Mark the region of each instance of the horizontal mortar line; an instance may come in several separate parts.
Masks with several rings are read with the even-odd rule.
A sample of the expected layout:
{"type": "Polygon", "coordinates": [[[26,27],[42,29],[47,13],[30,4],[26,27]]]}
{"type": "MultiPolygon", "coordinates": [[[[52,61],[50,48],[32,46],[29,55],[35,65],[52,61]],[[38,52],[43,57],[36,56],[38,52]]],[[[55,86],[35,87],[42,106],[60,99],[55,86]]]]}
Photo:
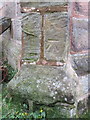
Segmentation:
{"type": "Polygon", "coordinates": [[[88,18],[83,18],[85,19],[81,18],[77,18],[75,15],[74,17],[73,15],[72,20],[75,20],[80,21],[78,20],[83,21],[84,21],[88,22],[88,18]]]}
{"type": "Polygon", "coordinates": [[[75,56],[76,58],[77,56],[80,57],[79,59],[86,58],[90,58],[90,56],[78,56],[79,55],[75,56]]]}
{"type": "Polygon", "coordinates": [[[74,10],[72,17],[74,17],[82,19],[88,19],[88,16],[87,15],[83,15],[79,13],[76,13],[74,10]]]}
{"type": "Polygon", "coordinates": [[[28,7],[23,7],[21,8],[21,12],[27,13],[28,12],[42,12],[40,13],[44,12],[42,13],[47,12],[67,12],[68,11],[67,7],[68,8],[67,6],[61,6],[57,5],[59,6],[52,6],[48,7],[34,8],[30,7],[32,8],[28,7]]]}
{"type": "Polygon", "coordinates": [[[45,43],[50,42],[62,42],[60,41],[49,41],[49,40],[45,43]]]}
{"type": "Polygon", "coordinates": [[[86,51],[82,50],[84,51],[80,51],[74,52],[76,51],[70,51],[71,55],[78,54],[86,54],[84,53],[90,54],[90,50],[84,50],[86,51]]]}

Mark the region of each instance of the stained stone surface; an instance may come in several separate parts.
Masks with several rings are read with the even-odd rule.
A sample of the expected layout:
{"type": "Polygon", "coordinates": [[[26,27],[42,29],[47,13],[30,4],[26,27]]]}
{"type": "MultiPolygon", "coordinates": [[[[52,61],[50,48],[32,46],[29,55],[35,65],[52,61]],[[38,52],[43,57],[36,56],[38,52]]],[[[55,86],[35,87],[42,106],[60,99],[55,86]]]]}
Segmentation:
{"type": "Polygon", "coordinates": [[[32,100],[35,102],[37,101],[39,103],[45,104],[47,105],[56,102],[56,103],[59,102],[70,104],[74,104],[75,102],[76,90],[78,78],[73,70],[71,71],[72,68],[68,65],[66,65],[63,67],[48,66],[36,65],[32,65],[26,64],[28,65],[23,65],[22,68],[14,78],[9,82],[8,87],[10,94],[17,95],[18,95],[25,98],[32,100]],[[71,78],[70,76],[71,73],[71,78]]]}
{"type": "Polygon", "coordinates": [[[73,18],[73,29],[72,36],[73,34],[72,46],[72,50],[77,52],[86,50],[90,49],[89,47],[90,47],[88,43],[88,20],[86,19],[81,19],[73,18]]]}
{"type": "Polygon", "coordinates": [[[20,57],[19,58],[21,50],[21,46],[20,42],[16,41],[18,40],[14,41],[12,38],[10,41],[10,30],[9,29],[3,33],[2,36],[2,41],[3,39],[2,45],[3,45],[2,47],[4,54],[5,61],[7,57],[9,64],[11,64],[11,66],[15,69],[17,69],[18,65],[18,61],[20,57]]]}
{"type": "Polygon", "coordinates": [[[77,2],[73,3],[75,4],[74,8],[75,12],[85,16],[88,16],[88,2],[86,1],[87,2],[82,3],[84,2],[77,2]]]}
{"type": "Polygon", "coordinates": [[[45,51],[45,58],[48,60],[55,60],[59,61],[59,60],[63,59],[63,54],[65,50],[66,45],[65,42],[66,44],[67,30],[67,26],[68,22],[67,13],[64,13],[57,12],[53,13],[49,13],[45,14],[45,49],[44,47],[45,51]]]}
{"type": "Polygon", "coordinates": [[[67,0],[63,0],[62,2],[45,2],[47,1],[43,2],[22,2],[21,0],[21,6],[24,7],[33,7],[38,8],[39,7],[43,7],[48,6],[46,7],[50,6],[61,5],[66,5],[67,4],[67,0]]]}
{"type": "Polygon", "coordinates": [[[73,36],[74,38],[72,42],[73,49],[72,47],[73,51],[79,52],[77,51],[81,51],[88,50],[89,49],[88,40],[88,31],[81,28],[76,28],[78,29],[74,28],[73,32],[74,32],[73,36]]]}
{"type": "Polygon", "coordinates": [[[79,87],[82,89],[82,93],[83,95],[88,93],[88,92],[90,88],[89,80],[90,76],[90,74],[82,76],[78,77],[81,79],[79,79],[80,85],[81,86],[83,87],[79,87]]]}
{"type": "Polygon", "coordinates": [[[85,53],[83,54],[77,54],[71,55],[72,57],[72,66],[75,70],[78,75],[84,75],[89,73],[90,71],[89,63],[90,65],[89,59],[90,55],[89,57],[89,53],[85,53]]]}
{"type": "Polygon", "coordinates": [[[2,63],[2,37],[0,35],[0,66],[2,63]]]}
{"type": "Polygon", "coordinates": [[[2,83],[0,86],[0,120],[2,117],[2,83]]]}
{"type": "Polygon", "coordinates": [[[86,19],[82,19],[76,18],[75,17],[71,19],[73,19],[73,27],[76,28],[74,27],[79,28],[83,29],[88,30],[88,22],[90,22],[86,19]]]}
{"type": "Polygon", "coordinates": [[[28,18],[23,21],[23,25],[24,37],[24,52],[23,59],[27,59],[31,61],[33,60],[31,59],[36,60],[39,58],[40,54],[40,45],[41,31],[41,17],[39,13],[33,13],[31,14],[30,14],[28,18]],[[28,33],[30,34],[27,34],[28,33]]]}
{"type": "Polygon", "coordinates": [[[17,0],[15,1],[16,0],[11,0],[11,2],[9,1],[3,1],[3,6],[1,10],[3,18],[4,17],[13,18],[17,17],[21,15],[20,10],[20,4],[17,3],[17,0]]]}
{"type": "MultiPolygon", "coordinates": [[[[67,30],[67,26],[68,22],[67,13],[64,13],[56,12],[54,13],[48,13],[44,15],[44,57],[48,60],[55,60],[59,61],[63,59],[64,54],[66,47],[67,30]]],[[[23,21],[23,30],[25,34],[26,32],[26,35],[24,35],[24,52],[23,59],[27,59],[32,61],[32,59],[36,60],[39,59],[40,53],[40,47],[41,31],[41,15],[37,13],[31,13],[28,18],[23,21]]]]}
{"type": "Polygon", "coordinates": [[[86,111],[90,109],[89,107],[89,103],[90,99],[88,97],[88,93],[90,89],[90,74],[86,74],[88,75],[79,76],[79,83],[77,89],[78,98],[78,102],[77,106],[78,116],[79,116],[85,112],[86,111]]]}

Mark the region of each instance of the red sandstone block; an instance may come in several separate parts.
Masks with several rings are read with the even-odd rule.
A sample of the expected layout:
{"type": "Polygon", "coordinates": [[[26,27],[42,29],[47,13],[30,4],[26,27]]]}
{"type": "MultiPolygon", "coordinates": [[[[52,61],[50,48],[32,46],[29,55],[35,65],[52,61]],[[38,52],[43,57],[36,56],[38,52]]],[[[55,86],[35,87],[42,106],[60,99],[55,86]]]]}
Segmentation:
{"type": "Polygon", "coordinates": [[[88,30],[88,19],[78,19],[73,17],[72,19],[73,27],[79,28],[83,29],[88,30]]]}
{"type": "Polygon", "coordinates": [[[73,38],[71,42],[71,47],[74,52],[79,52],[84,51],[89,49],[88,40],[88,31],[84,29],[80,28],[73,27],[73,31],[72,35],[73,33],[73,38]]]}
{"type": "Polygon", "coordinates": [[[75,2],[73,5],[73,9],[75,12],[85,16],[88,16],[88,2],[75,2]]]}

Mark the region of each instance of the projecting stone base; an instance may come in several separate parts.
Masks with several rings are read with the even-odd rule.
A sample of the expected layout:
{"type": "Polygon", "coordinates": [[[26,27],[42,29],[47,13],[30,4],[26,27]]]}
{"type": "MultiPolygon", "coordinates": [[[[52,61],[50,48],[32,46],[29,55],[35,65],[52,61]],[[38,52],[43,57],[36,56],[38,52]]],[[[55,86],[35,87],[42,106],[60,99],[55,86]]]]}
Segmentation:
{"type": "Polygon", "coordinates": [[[36,65],[32,65],[26,64],[28,65],[22,65],[22,67],[21,69],[14,78],[10,81],[8,85],[8,89],[11,95],[15,95],[19,97],[25,98],[31,100],[35,103],[41,104],[47,106],[53,106],[55,107],[58,103],[60,107],[56,107],[57,109],[61,108],[62,105],[63,107],[62,111],[64,109],[69,112],[65,113],[68,114],[69,114],[71,109],[74,108],[75,110],[76,95],[76,91],[78,82],[78,78],[75,72],[70,65],[71,64],[65,64],[65,65],[61,67],[53,66],[48,66],[36,65]]]}

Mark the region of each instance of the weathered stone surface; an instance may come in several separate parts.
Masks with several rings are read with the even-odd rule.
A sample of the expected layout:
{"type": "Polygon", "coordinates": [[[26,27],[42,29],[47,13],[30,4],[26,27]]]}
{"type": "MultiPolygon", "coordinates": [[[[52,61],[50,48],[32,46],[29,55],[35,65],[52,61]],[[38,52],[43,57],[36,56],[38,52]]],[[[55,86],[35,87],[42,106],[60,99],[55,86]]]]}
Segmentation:
{"type": "Polygon", "coordinates": [[[2,50],[3,52],[2,47],[2,37],[0,35],[0,66],[2,63],[2,50]]]}
{"type": "MultiPolygon", "coordinates": [[[[68,18],[66,13],[52,12],[54,13],[45,13],[44,18],[44,31],[45,39],[44,43],[45,47],[45,58],[49,60],[56,60],[58,61],[63,60],[63,57],[66,57],[66,63],[64,66],[60,67],[53,66],[30,65],[26,63],[22,65],[21,69],[13,79],[9,82],[8,87],[10,94],[17,95],[20,97],[23,97],[39,104],[51,105],[53,104],[54,105],[62,103],[65,108],[65,105],[74,105],[75,101],[76,103],[78,100],[81,105],[83,103],[80,103],[81,98],[87,93],[88,87],[88,77],[86,76],[79,76],[79,78],[76,74],[80,75],[84,73],[88,73],[90,70],[88,67],[88,55],[84,54],[82,55],[78,54],[72,57],[73,64],[72,65],[73,67],[76,71],[73,70],[71,66],[70,59],[68,62],[67,59],[68,49],[69,43],[66,36],[67,36],[67,24],[68,18]]],[[[31,62],[32,60],[36,60],[38,59],[40,54],[41,24],[41,15],[36,13],[31,13],[28,19],[23,22],[23,30],[27,35],[24,34],[24,54],[23,59],[27,59],[31,62]]],[[[6,9],[5,14],[9,17],[13,18],[15,19],[12,19],[13,27],[13,39],[9,39],[11,38],[10,33],[10,31],[6,32],[4,38],[3,36],[4,51],[5,57],[6,55],[8,59],[10,64],[16,68],[18,63],[19,57],[21,53],[21,20],[20,22],[18,18],[15,18],[19,15],[16,10],[11,9],[7,5],[8,9],[6,9]],[[5,36],[5,41],[4,39],[5,36]]],[[[87,50],[88,48],[88,38],[87,19],[78,19],[74,17],[73,18],[73,39],[72,41],[73,51],[77,52],[80,51],[87,50]]],[[[82,14],[86,16],[87,14],[87,10],[86,5],[84,9],[83,3],[80,3],[75,5],[76,9],[74,9],[77,14],[82,14]]],[[[57,3],[51,2],[53,3],[43,3],[39,4],[33,3],[33,6],[31,3],[27,5],[29,6],[34,7],[40,7],[45,6],[62,4],[61,2],[57,3]]],[[[87,106],[82,107],[78,104],[79,109],[77,110],[80,110],[80,114],[82,114],[82,110],[87,106]]],[[[17,7],[16,3],[12,3],[11,6],[17,8],[17,7]]],[[[73,109],[69,109],[70,113],[74,112],[73,109]]],[[[77,16],[80,17],[82,16],[77,16]]]]}
{"type": "Polygon", "coordinates": [[[9,18],[5,21],[4,22],[0,31],[0,35],[2,30],[2,32],[3,32],[6,31],[2,35],[3,47],[2,46],[3,51],[2,52],[4,53],[4,57],[6,57],[9,62],[14,69],[17,69],[18,67],[18,62],[20,65],[21,49],[21,40],[22,36],[21,21],[21,16],[20,7],[20,3],[14,0],[11,0],[11,2],[7,2],[3,0],[0,4],[0,18],[6,17],[9,18]],[[10,32],[9,30],[5,31],[7,29],[4,29],[9,26],[10,26],[11,24],[12,28],[10,32]],[[10,22],[10,18],[12,19],[10,22]],[[12,20],[12,24],[11,22],[12,20]]]}
{"type": "Polygon", "coordinates": [[[78,100],[82,100],[85,99],[85,95],[86,97],[90,88],[89,80],[90,76],[90,74],[87,75],[79,76],[78,83],[79,81],[77,89],[78,93],[77,92],[78,96],[78,100]]]}
{"type": "Polygon", "coordinates": [[[45,105],[34,104],[36,105],[34,110],[40,110],[41,107],[44,111],[46,111],[47,117],[49,119],[51,118],[51,119],[54,119],[54,118],[56,119],[57,118],[57,119],[60,119],[60,118],[71,118],[76,115],[76,110],[75,110],[75,107],[73,105],[62,104],[62,103],[61,104],[57,104],[57,105],[45,106],[45,105]],[[36,107],[37,106],[37,108],[36,107]],[[38,109],[37,108],[38,108],[38,109]]]}
{"type": "Polygon", "coordinates": [[[73,17],[72,20],[74,29],[75,28],[79,28],[83,29],[88,30],[88,21],[89,23],[88,19],[82,19],[73,17]]]}
{"type": "Polygon", "coordinates": [[[85,98],[82,100],[78,102],[77,109],[77,114],[79,117],[88,110],[87,102],[87,98],[89,97],[85,98]]]}
{"type": "Polygon", "coordinates": [[[72,50],[76,52],[81,51],[88,50],[89,47],[88,42],[88,31],[87,31],[83,29],[78,28],[77,30],[75,29],[73,30],[74,34],[73,32],[73,38],[74,38],[72,42],[72,48],[73,46],[72,50]]]}
{"type": "Polygon", "coordinates": [[[21,50],[21,43],[16,40],[15,42],[13,39],[10,39],[10,31],[8,30],[6,31],[2,34],[3,45],[2,48],[4,53],[4,57],[8,59],[9,64],[11,64],[13,68],[17,69],[18,67],[18,61],[20,57],[21,52],[20,54],[21,50]]]}
{"type": "Polygon", "coordinates": [[[88,16],[88,2],[75,2],[74,9],[76,12],[82,15],[88,16]]]}
{"type": "Polygon", "coordinates": [[[78,80],[77,93],[77,115],[79,116],[88,110],[87,102],[88,94],[88,89],[90,88],[89,79],[90,75],[89,72],[90,74],[89,63],[89,55],[88,50],[90,49],[89,45],[88,36],[88,16],[87,18],[88,14],[88,2],[74,2],[76,3],[71,2],[69,3],[70,7],[69,5],[70,8],[69,10],[70,20],[70,26],[69,24],[70,32],[71,48],[72,53],[75,53],[71,55],[72,59],[72,63],[71,61],[72,66],[76,72],[79,78],[78,80]]]}
{"type": "Polygon", "coordinates": [[[86,74],[88,75],[80,76],[79,77],[79,83],[77,89],[78,98],[77,96],[78,103],[77,106],[77,112],[78,116],[79,116],[84,113],[90,109],[89,106],[89,100],[90,102],[89,96],[90,92],[89,94],[90,86],[90,81],[89,83],[90,74],[86,74]]]}
{"type": "Polygon", "coordinates": [[[14,78],[9,82],[8,87],[10,94],[15,94],[26,98],[34,101],[35,102],[36,102],[48,105],[53,103],[62,102],[60,103],[74,104],[75,102],[76,91],[77,81],[78,79],[74,71],[73,70],[71,71],[72,68],[68,65],[63,67],[56,67],[48,66],[36,65],[32,65],[26,64],[28,65],[23,65],[22,68],[14,78]],[[71,78],[70,76],[71,73],[71,78]]]}
{"type": "Polygon", "coordinates": [[[21,42],[22,40],[22,27],[21,29],[22,23],[22,19],[21,21],[22,17],[18,17],[14,19],[11,19],[12,23],[12,30],[11,28],[12,32],[12,36],[10,36],[14,39],[12,40],[15,41],[21,42]]]}
{"type": "Polygon", "coordinates": [[[7,44],[10,40],[10,29],[9,29],[6,31],[0,36],[2,41],[2,51],[6,57],[6,54],[4,52],[7,46],[7,44]]]}
{"type": "Polygon", "coordinates": [[[74,54],[76,55],[72,55],[73,60],[74,64],[73,62],[72,65],[78,75],[79,78],[78,79],[77,94],[77,102],[78,100],[77,104],[78,102],[77,107],[77,115],[79,116],[84,113],[88,110],[88,103],[87,105],[88,97],[88,92],[90,88],[90,84],[89,80],[90,76],[89,72],[90,70],[88,64],[88,59],[89,61],[88,56],[88,54],[74,54]]]}
{"type": "Polygon", "coordinates": [[[14,18],[21,15],[20,10],[20,4],[16,1],[18,0],[14,1],[16,0],[11,0],[11,2],[7,1],[9,2],[5,1],[3,1],[3,6],[1,10],[3,18],[4,17],[14,18]]]}
{"type": "Polygon", "coordinates": [[[2,83],[0,86],[0,120],[2,117],[2,83]]]}
{"type": "Polygon", "coordinates": [[[40,53],[40,45],[41,31],[41,18],[40,14],[36,13],[31,13],[29,17],[25,20],[23,22],[23,32],[27,34],[25,35],[24,36],[24,52],[23,59],[27,59],[30,60],[30,61],[39,59],[40,53]]]}
{"type": "Polygon", "coordinates": [[[48,6],[52,6],[59,5],[63,5],[67,4],[67,0],[63,0],[62,2],[45,2],[47,1],[43,2],[30,2],[32,1],[28,2],[30,1],[26,2],[21,2],[21,7],[35,7],[35,8],[48,6]]]}
{"type": "Polygon", "coordinates": [[[57,12],[53,13],[49,13],[45,14],[45,58],[48,60],[55,60],[59,61],[63,59],[63,54],[65,50],[66,45],[67,29],[68,20],[67,17],[67,13],[64,13],[57,12]]]}
{"type": "Polygon", "coordinates": [[[76,54],[72,55],[72,65],[74,69],[75,69],[77,74],[80,75],[84,75],[85,73],[89,74],[87,73],[90,72],[90,70],[89,63],[90,65],[89,60],[89,56],[88,55],[90,54],[86,53],[84,54],[76,54]]]}
{"type": "MultiPolygon", "coordinates": [[[[0,19],[0,65],[2,65],[2,61],[3,47],[3,34],[2,33],[10,27],[11,21],[11,20],[7,18],[4,18],[0,19]],[[2,34],[2,35],[1,36],[1,34],[2,34]]],[[[8,36],[6,36],[7,38],[8,40],[8,36]]]]}
{"type": "Polygon", "coordinates": [[[0,20],[0,35],[6,30],[10,27],[11,23],[11,20],[9,18],[5,18],[5,17],[1,19],[0,20]]]}

